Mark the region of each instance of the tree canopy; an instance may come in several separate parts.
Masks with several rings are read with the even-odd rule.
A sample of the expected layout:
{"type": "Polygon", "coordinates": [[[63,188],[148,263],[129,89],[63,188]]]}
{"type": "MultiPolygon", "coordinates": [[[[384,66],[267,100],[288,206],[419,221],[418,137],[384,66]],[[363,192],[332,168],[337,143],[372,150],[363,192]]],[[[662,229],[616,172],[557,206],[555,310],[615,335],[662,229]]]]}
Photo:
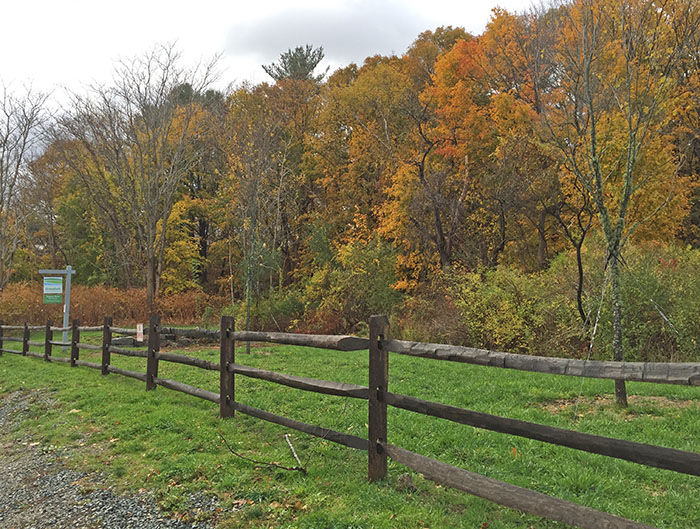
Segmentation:
{"type": "Polygon", "coordinates": [[[322,46],[316,47],[308,44],[304,46],[298,46],[283,52],[277,62],[262,66],[266,73],[276,81],[288,79],[300,81],[313,81],[320,82],[327,72],[315,76],[312,74],[324,57],[324,51],[322,46]]]}
{"type": "MultiPolygon", "coordinates": [[[[323,48],[306,45],[288,49],[277,61],[263,67],[275,83],[243,84],[223,92],[210,88],[211,71],[185,69],[172,48],[163,48],[117,66],[114,82],[75,97],[69,109],[57,116],[43,150],[13,154],[16,164],[0,166],[1,199],[0,208],[0,282],[30,278],[35,268],[79,262],[77,282],[147,287],[153,305],[160,294],[194,290],[228,295],[234,305],[274,327],[327,332],[347,330],[364,311],[422,311],[429,306],[448,314],[471,304],[474,281],[486,281],[504,267],[525,274],[547,274],[560,255],[568,256],[565,306],[578,326],[579,345],[591,330],[592,306],[606,280],[610,286],[610,334],[616,358],[624,358],[625,334],[624,257],[628,247],[677,244],[700,248],[699,146],[700,9],[694,0],[574,0],[518,14],[497,8],[479,36],[450,26],[422,32],[403,54],[372,56],[327,75],[315,73],[324,57],[323,48]],[[590,264],[598,244],[605,248],[597,265],[590,264]]],[[[31,104],[27,114],[13,114],[16,123],[36,115],[31,104]]],[[[478,333],[466,330],[457,338],[467,343],[478,333]]],[[[517,292],[517,310],[526,305],[517,292]]]]}

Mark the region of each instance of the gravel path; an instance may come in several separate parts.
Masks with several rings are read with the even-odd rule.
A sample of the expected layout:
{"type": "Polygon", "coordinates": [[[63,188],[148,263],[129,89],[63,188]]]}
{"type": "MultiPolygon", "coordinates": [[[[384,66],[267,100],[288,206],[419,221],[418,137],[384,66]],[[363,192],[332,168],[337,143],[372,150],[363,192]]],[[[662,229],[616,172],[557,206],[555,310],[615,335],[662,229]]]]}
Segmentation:
{"type": "MultiPolygon", "coordinates": [[[[210,523],[187,523],[169,518],[160,511],[149,493],[122,495],[111,489],[99,473],[83,473],[67,469],[61,460],[67,453],[26,440],[16,440],[18,434],[8,435],[32,406],[38,403],[51,405],[47,398],[37,392],[14,392],[0,399],[0,529],[85,529],[89,528],[128,529],[209,529],[213,527],[210,523]]],[[[190,511],[194,515],[216,510],[219,505],[215,498],[192,497],[190,511]]]]}

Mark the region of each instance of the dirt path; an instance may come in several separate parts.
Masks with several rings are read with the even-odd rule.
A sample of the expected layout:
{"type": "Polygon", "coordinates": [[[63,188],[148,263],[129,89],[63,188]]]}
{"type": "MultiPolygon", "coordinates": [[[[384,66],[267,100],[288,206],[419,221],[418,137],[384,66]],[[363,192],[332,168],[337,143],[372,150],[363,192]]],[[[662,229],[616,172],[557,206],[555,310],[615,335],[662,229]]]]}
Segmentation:
{"type": "MultiPolygon", "coordinates": [[[[169,518],[160,511],[149,493],[130,495],[116,493],[99,473],[83,473],[65,468],[64,459],[68,454],[52,447],[47,447],[23,438],[15,429],[32,406],[41,405],[48,398],[37,392],[15,392],[0,398],[0,529],[81,529],[85,528],[134,529],[208,529],[212,527],[209,523],[187,523],[169,518]]],[[[192,509],[195,513],[218,508],[217,500],[210,498],[192,498],[192,509]]]]}

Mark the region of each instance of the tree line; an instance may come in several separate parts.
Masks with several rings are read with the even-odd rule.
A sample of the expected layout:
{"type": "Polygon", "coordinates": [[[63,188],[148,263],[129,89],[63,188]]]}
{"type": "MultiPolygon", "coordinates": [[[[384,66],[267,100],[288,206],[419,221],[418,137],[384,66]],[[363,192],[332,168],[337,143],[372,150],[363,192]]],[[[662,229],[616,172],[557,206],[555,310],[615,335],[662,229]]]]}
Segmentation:
{"type": "Polygon", "coordinates": [[[0,282],[35,278],[37,268],[72,263],[82,283],[146,287],[149,307],[160,294],[195,289],[226,294],[234,301],[244,300],[249,315],[254,301],[296,289],[295,310],[327,330],[338,330],[373,309],[385,311],[402,299],[415,299],[430,285],[456,271],[490,270],[506,264],[530,273],[546,269],[555,255],[568,251],[576,263],[572,284],[582,329],[591,328],[583,253],[592,235],[602,240],[610,300],[614,359],[623,359],[623,304],[620,275],[626,245],[649,241],[681,241],[694,247],[700,242],[696,172],[700,163],[700,4],[691,0],[571,0],[519,13],[496,9],[482,35],[449,26],[421,33],[403,55],[376,55],[328,74],[316,72],[324,50],[308,45],[291,49],[265,68],[272,82],[240,85],[223,92],[211,88],[216,64],[185,68],[174,48],[165,46],[116,66],[113,82],[74,96],[64,110],[50,117],[44,111],[45,95],[2,93],[0,149],[0,282]],[[366,289],[361,299],[351,289],[366,289]]]}

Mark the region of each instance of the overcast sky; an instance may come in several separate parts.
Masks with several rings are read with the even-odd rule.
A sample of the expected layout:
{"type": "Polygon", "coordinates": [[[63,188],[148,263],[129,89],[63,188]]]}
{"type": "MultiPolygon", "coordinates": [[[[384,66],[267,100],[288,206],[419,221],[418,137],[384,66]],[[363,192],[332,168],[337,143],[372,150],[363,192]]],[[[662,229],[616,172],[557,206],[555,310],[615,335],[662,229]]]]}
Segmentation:
{"type": "Polygon", "coordinates": [[[513,11],[520,11],[531,6],[531,0],[457,0],[340,0],[336,1],[234,0],[223,1],[207,0],[122,0],[118,2],[102,0],[5,0],[2,4],[2,25],[0,31],[0,80],[14,92],[29,84],[41,90],[55,90],[58,97],[63,88],[77,90],[93,81],[109,81],[115,60],[143,53],[158,44],[174,42],[188,63],[221,53],[221,87],[246,80],[256,83],[269,79],[259,65],[274,62],[284,50],[306,44],[324,47],[326,58],[322,64],[332,71],[351,62],[361,63],[368,55],[402,53],[420,32],[443,25],[461,26],[475,34],[481,33],[489,19],[491,9],[497,5],[513,11]]]}

